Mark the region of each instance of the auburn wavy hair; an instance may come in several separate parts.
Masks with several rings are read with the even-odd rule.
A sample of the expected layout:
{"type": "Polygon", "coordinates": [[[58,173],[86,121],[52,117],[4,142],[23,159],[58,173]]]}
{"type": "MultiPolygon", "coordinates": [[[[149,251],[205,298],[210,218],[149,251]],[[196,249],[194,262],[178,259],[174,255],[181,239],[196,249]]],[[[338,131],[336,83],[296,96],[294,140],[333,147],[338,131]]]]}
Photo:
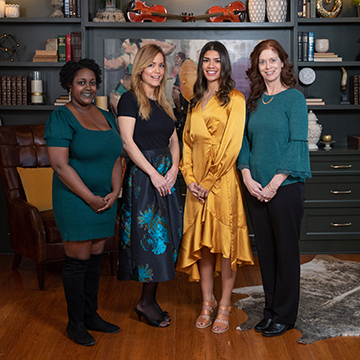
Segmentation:
{"type": "Polygon", "coordinates": [[[221,42],[215,41],[211,41],[204,45],[199,56],[199,60],[197,70],[197,78],[193,88],[194,95],[190,101],[189,112],[191,113],[194,108],[202,98],[204,93],[207,89],[207,80],[204,75],[203,68],[203,60],[204,56],[207,51],[213,50],[219,53],[221,65],[221,69],[219,90],[216,95],[222,106],[226,106],[229,102],[230,98],[229,94],[234,87],[235,87],[235,83],[231,76],[231,64],[228,52],[225,46],[221,42]]]}
{"type": "Polygon", "coordinates": [[[149,100],[142,85],[142,72],[151,64],[158,53],[162,54],[164,61],[164,75],[159,85],[155,89],[154,95],[156,96],[157,102],[174,121],[176,120],[170,103],[169,102],[166,97],[165,90],[167,78],[167,70],[165,54],[161,48],[154,44],[147,44],[140,48],[135,57],[132,69],[131,80],[131,89],[134,93],[137,99],[139,106],[139,114],[143,119],[148,120],[151,112],[151,105],[149,100]]]}
{"type": "Polygon", "coordinates": [[[288,59],[288,55],[280,44],[275,39],[269,39],[263,41],[256,45],[250,56],[251,66],[247,69],[246,73],[251,83],[250,87],[251,91],[247,104],[247,109],[251,112],[256,109],[258,102],[266,88],[266,86],[263,78],[259,71],[258,65],[259,63],[259,58],[262,52],[269,49],[275,51],[278,55],[283,64],[280,76],[280,79],[283,85],[287,87],[297,87],[297,79],[294,72],[292,63],[288,59]]]}

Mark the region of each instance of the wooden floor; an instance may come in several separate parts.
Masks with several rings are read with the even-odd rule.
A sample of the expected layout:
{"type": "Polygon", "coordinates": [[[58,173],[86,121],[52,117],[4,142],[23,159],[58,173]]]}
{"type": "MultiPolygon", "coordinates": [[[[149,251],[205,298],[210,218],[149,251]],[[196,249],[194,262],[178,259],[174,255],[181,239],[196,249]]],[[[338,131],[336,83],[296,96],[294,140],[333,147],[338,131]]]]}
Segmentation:
{"type": "MultiPolygon", "coordinates": [[[[170,326],[164,329],[154,328],[137,321],[133,308],[141,294],[141,284],[133,282],[120,282],[110,275],[107,257],[103,259],[99,296],[99,313],[107,320],[119,325],[122,330],[117,334],[103,334],[92,332],[97,344],[87,348],[76,345],[65,336],[65,329],[67,321],[66,308],[61,279],[62,262],[48,266],[44,291],[37,290],[36,267],[30,260],[23,259],[18,270],[11,270],[12,255],[0,255],[0,360],[48,360],[72,359],[81,360],[101,359],[148,360],[166,359],[187,360],[212,360],[216,359],[229,360],[248,360],[319,359],[323,360],[360,359],[360,337],[348,337],[328,339],[308,345],[303,345],[296,343],[302,333],[294,329],[277,338],[266,338],[252,330],[242,332],[235,329],[236,325],[245,321],[247,317],[244,312],[234,307],[230,319],[231,330],[223,334],[213,334],[210,328],[203,330],[196,329],[193,324],[199,310],[201,299],[199,283],[188,283],[186,275],[178,274],[175,280],[159,285],[158,300],[162,307],[170,312],[173,319],[170,326]]],[[[257,261],[255,266],[247,266],[240,269],[237,276],[235,287],[257,285],[261,284],[259,268],[257,261]]],[[[337,255],[340,259],[360,261],[360,253],[351,255],[337,255]]],[[[216,278],[215,293],[219,299],[221,289],[219,279],[216,278]]],[[[311,261],[313,255],[302,256],[302,262],[311,261]]],[[[242,295],[233,295],[234,303],[242,295]]]]}

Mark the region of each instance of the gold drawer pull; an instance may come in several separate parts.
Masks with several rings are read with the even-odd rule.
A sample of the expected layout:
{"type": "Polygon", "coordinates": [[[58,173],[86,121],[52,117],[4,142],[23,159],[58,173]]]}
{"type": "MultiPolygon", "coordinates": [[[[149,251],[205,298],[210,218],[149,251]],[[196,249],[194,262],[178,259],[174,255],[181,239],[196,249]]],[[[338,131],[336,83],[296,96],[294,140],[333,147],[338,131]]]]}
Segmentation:
{"type": "Polygon", "coordinates": [[[353,166],[351,165],[331,165],[331,168],[336,169],[341,169],[350,168],[353,166]]]}
{"type": "Polygon", "coordinates": [[[330,225],[334,227],[345,227],[350,226],[352,225],[351,221],[350,223],[331,223],[330,225]]]}
{"type": "Polygon", "coordinates": [[[352,190],[342,190],[344,191],[338,190],[330,190],[330,193],[335,194],[351,194],[352,190]]]}

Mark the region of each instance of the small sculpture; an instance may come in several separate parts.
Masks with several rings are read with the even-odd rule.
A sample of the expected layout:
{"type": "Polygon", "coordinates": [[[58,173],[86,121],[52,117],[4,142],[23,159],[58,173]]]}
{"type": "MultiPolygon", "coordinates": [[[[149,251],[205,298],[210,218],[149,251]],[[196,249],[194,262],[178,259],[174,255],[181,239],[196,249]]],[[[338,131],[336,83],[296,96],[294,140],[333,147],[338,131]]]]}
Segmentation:
{"type": "Polygon", "coordinates": [[[49,16],[52,18],[64,18],[64,15],[62,11],[62,8],[64,4],[63,0],[52,0],[51,2],[51,6],[55,8],[55,11],[49,16]]]}
{"type": "Polygon", "coordinates": [[[342,72],[341,85],[340,87],[341,91],[341,99],[340,104],[342,105],[346,105],[350,104],[350,103],[346,94],[347,84],[347,79],[348,77],[345,68],[341,67],[342,72]]]}
{"type": "Polygon", "coordinates": [[[327,5],[331,3],[331,0],[316,0],[316,8],[317,12],[321,17],[330,18],[334,18],[338,16],[342,10],[343,6],[343,0],[334,0],[334,5],[331,11],[325,9],[323,3],[327,5]]]}
{"type": "Polygon", "coordinates": [[[20,44],[16,42],[14,38],[9,34],[4,33],[6,34],[0,34],[0,61],[14,61],[15,56],[20,46],[20,44]]]}

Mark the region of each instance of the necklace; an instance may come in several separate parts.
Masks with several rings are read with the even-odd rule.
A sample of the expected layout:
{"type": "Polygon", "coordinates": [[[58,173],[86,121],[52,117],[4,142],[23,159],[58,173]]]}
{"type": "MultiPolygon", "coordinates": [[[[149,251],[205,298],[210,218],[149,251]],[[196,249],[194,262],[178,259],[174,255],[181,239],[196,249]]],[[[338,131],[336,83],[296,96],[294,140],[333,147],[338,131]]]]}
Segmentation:
{"type": "Polygon", "coordinates": [[[156,99],[155,95],[151,96],[149,96],[147,95],[148,98],[152,100],[156,99]]]}
{"type": "Polygon", "coordinates": [[[264,101],[264,97],[265,93],[264,93],[262,98],[262,102],[264,105],[268,104],[273,100],[274,96],[274,94],[268,102],[266,102],[264,101]]]}

